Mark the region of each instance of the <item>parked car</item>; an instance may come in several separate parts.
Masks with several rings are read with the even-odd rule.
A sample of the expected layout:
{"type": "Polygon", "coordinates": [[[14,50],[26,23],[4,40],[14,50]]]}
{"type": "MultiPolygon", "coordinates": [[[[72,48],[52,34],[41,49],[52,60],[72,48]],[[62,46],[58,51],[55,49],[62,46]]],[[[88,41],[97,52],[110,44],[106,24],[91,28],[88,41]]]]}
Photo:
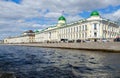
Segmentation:
{"type": "Polygon", "coordinates": [[[114,42],[120,42],[120,37],[118,37],[114,39],[114,42]]]}
{"type": "Polygon", "coordinates": [[[103,37],[102,42],[109,42],[109,40],[108,40],[104,38],[103,37]]]}
{"type": "Polygon", "coordinates": [[[75,41],[79,43],[82,41],[79,39],[77,40],[75,41]]]}
{"type": "Polygon", "coordinates": [[[61,42],[68,42],[68,39],[61,39],[61,42]]]}
{"type": "Polygon", "coordinates": [[[68,40],[68,43],[74,43],[76,41],[72,40],[68,40]]]}

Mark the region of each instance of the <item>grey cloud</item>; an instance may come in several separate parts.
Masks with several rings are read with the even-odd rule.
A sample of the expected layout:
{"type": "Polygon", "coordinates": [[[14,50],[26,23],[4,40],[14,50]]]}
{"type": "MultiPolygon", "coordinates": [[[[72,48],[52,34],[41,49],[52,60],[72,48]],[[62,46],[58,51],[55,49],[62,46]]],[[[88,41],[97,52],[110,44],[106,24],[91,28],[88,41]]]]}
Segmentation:
{"type": "Polygon", "coordinates": [[[118,9],[118,10],[112,13],[107,14],[103,14],[103,17],[110,19],[114,21],[116,21],[120,19],[120,9],[118,9]]]}

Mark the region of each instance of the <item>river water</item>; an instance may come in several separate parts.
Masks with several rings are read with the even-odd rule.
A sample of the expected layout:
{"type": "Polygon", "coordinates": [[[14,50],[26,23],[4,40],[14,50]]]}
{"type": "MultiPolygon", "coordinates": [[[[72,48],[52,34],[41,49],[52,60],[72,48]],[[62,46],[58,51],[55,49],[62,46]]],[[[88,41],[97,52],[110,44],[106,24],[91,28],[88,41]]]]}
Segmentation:
{"type": "Polygon", "coordinates": [[[93,51],[74,50],[64,49],[46,48],[34,47],[16,46],[12,46],[0,45],[0,72],[13,72],[16,77],[19,78],[120,78],[120,53],[108,53],[93,51]]]}

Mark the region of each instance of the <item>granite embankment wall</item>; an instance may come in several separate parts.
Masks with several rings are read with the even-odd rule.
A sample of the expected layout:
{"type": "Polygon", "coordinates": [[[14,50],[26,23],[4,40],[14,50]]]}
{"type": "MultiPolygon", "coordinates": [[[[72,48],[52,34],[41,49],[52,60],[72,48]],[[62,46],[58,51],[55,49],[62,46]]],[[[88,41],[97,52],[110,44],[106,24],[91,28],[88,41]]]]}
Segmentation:
{"type": "Polygon", "coordinates": [[[91,42],[87,43],[39,43],[25,44],[8,44],[11,45],[19,45],[26,46],[39,47],[54,48],[60,48],[71,49],[86,50],[99,51],[114,52],[120,52],[120,42],[91,42]]]}

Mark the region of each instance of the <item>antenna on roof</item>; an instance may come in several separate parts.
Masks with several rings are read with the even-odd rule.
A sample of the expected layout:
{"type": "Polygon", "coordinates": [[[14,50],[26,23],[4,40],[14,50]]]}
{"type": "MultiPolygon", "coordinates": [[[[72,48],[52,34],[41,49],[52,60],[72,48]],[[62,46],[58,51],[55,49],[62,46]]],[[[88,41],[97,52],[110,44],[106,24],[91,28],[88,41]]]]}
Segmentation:
{"type": "Polygon", "coordinates": [[[64,11],[62,11],[62,17],[64,15],[64,11]]]}

